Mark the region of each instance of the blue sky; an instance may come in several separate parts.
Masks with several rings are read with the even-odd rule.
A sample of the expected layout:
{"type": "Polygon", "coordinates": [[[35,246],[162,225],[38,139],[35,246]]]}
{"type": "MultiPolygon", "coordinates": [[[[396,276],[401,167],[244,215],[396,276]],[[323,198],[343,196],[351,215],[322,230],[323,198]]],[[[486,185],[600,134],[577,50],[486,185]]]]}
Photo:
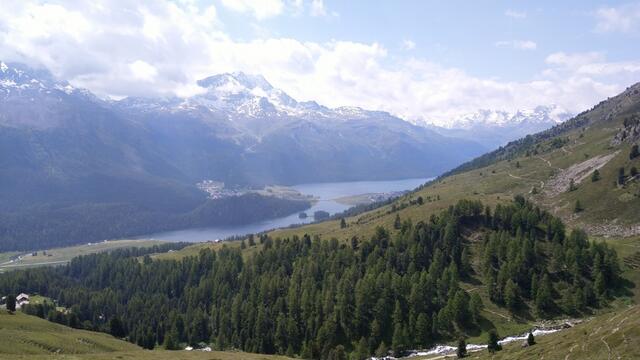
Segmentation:
{"type": "Polygon", "coordinates": [[[438,62],[443,65],[462,68],[475,75],[511,79],[527,79],[544,69],[544,57],[553,52],[604,52],[609,61],[637,60],[640,55],[640,46],[633,46],[633,42],[640,40],[637,32],[596,31],[599,10],[633,3],[626,2],[566,1],[412,1],[323,1],[328,16],[314,16],[304,13],[289,12],[257,21],[250,13],[239,13],[224,7],[220,7],[220,17],[224,19],[225,28],[234,38],[247,40],[263,37],[279,37],[294,38],[302,41],[327,42],[335,39],[366,43],[380,43],[396,57],[418,57],[438,62]],[[529,51],[518,50],[511,46],[495,46],[501,42],[530,41],[536,44],[536,48],[529,51]],[[411,41],[416,45],[411,51],[407,51],[404,41],[411,41]]]}
{"type": "Polygon", "coordinates": [[[234,71],[262,74],[273,84],[300,100],[315,100],[329,106],[350,105],[391,112],[409,120],[445,124],[452,119],[482,109],[513,111],[554,104],[563,111],[578,112],[640,80],[640,1],[614,2],[578,1],[378,1],[286,0],[163,0],[151,1],[99,0],[90,3],[76,0],[64,0],[11,2],[0,0],[5,10],[0,15],[0,59],[22,61],[49,68],[56,75],[104,96],[188,95],[202,91],[195,84],[196,79],[216,73],[234,71]]]}

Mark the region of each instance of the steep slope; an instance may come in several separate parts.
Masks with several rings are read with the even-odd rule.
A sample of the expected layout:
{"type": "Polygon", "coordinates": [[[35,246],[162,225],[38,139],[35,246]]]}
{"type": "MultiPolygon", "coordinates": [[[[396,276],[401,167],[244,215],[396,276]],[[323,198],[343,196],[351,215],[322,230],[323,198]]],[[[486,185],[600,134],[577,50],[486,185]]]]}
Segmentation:
{"type": "Polygon", "coordinates": [[[178,358],[183,359],[211,359],[230,360],[287,359],[284,357],[235,352],[165,351],[161,350],[149,351],[127,342],[103,333],[75,329],[44,320],[37,317],[23,314],[19,312],[11,315],[4,310],[0,310],[0,359],[50,359],[54,357],[58,359],[172,359],[178,358]]]}
{"type": "Polygon", "coordinates": [[[533,359],[563,360],[582,359],[633,359],[640,358],[640,350],[636,344],[640,338],[640,307],[636,305],[631,307],[589,319],[573,328],[554,334],[537,338],[535,346],[523,348],[519,342],[505,346],[503,350],[494,354],[489,354],[486,350],[471,354],[469,359],[520,359],[524,360],[533,359]]]}
{"type": "Polygon", "coordinates": [[[61,325],[19,312],[11,314],[2,309],[0,313],[0,357],[9,358],[19,355],[28,355],[79,354],[122,351],[142,350],[138,346],[115,338],[107,334],[75,329],[61,325]]]}

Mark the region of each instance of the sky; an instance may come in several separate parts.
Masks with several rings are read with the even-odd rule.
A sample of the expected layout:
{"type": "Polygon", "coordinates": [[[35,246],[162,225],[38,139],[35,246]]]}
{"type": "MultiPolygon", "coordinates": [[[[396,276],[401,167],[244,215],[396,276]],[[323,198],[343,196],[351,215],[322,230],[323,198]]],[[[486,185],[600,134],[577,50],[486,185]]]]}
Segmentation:
{"type": "Polygon", "coordinates": [[[514,111],[552,104],[572,113],[580,112],[640,81],[640,1],[447,1],[421,0],[410,1],[250,0],[168,0],[20,1],[0,0],[0,59],[6,62],[20,62],[47,68],[56,76],[104,97],[121,98],[127,96],[189,96],[202,91],[195,81],[213,74],[237,71],[261,75],[299,101],[314,100],[326,106],[359,106],[367,109],[388,111],[405,119],[444,125],[461,116],[482,109],[514,111]]]}

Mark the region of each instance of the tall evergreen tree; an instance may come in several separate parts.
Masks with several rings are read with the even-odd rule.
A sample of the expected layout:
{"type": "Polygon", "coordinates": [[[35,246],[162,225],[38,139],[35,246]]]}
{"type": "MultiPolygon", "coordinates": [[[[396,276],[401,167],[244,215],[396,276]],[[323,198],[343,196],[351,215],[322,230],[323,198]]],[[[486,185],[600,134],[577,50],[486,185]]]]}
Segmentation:
{"type": "Polygon", "coordinates": [[[15,312],[16,310],[16,298],[14,295],[10,294],[11,295],[7,295],[6,300],[6,307],[9,312],[15,312]]]}
{"type": "Polygon", "coordinates": [[[488,338],[487,347],[489,352],[491,353],[495,353],[496,351],[500,351],[502,348],[500,344],[498,343],[499,339],[499,335],[495,329],[491,329],[488,333],[488,338]]]}
{"type": "Polygon", "coordinates": [[[456,352],[457,359],[458,358],[463,358],[467,355],[467,351],[466,346],[467,348],[466,342],[464,338],[460,338],[458,341],[456,352]]]}

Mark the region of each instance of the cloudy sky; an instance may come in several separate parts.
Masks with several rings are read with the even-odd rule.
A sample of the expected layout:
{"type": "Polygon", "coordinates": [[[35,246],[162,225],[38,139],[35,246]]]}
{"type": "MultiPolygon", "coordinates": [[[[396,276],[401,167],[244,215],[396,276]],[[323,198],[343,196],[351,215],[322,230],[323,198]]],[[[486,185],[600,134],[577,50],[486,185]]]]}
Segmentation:
{"type": "Polygon", "coordinates": [[[458,116],[481,109],[519,110],[554,103],[571,112],[579,112],[639,81],[640,73],[640,2],[550,1],[515,2],[509,1],[432,1],[226,0],[130,1],[120,0],[22,1],[0,0],[0,58],[6,62],[17,61],[46,67],[57,76],[106,97],[172,95],[186,96],[199,92],[194,80],[217,73],[237,71],[264,75],[274,86],[281,88],[298,100],[314,100],[331,107],[349,105],[387,111],[406,118],[443,124],[458,116]]]}

